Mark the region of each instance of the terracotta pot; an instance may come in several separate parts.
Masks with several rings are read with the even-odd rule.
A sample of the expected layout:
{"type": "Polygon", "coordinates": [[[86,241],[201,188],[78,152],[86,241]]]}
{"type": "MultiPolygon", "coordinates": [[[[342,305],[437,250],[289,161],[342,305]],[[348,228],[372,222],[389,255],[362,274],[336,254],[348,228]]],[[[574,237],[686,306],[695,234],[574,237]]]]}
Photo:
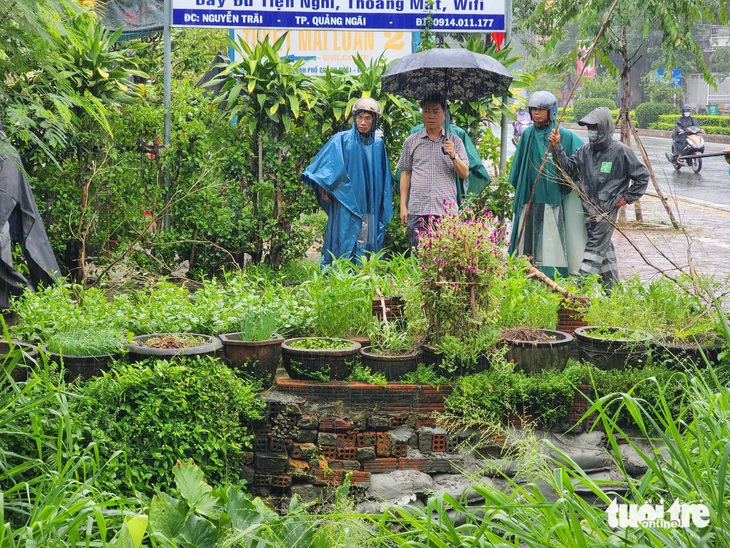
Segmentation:
{"type": "Polygon", "coordinates": [[[407,354],[402,354],[388,355],[373,353],[369,345],[360,349],[361,360],[363,367],[368,367],[372,373],[383,373],[388,381],[394,381],[398,380],[407,373],[416,371],[418,365],[420,352],[414,351],[407,354]]]}
{"type": "Polygon", "coordinates": [[[179,356],[214,356],[222,347],[221,340],[217,337],[209,335],[186,333],[154,333],[156,334],[139,335],[132,338],[133,343],[126,343],[124,347],[128,350],[127,357],[133,361],[140,361],[150,357],[154,357],[166,359],[179,356]],[[145,345],[146,341],[162,336],[188,336],[202,339],[203,343],[192,346],[181,348],[153,348],[145,345]]]}
{"type": "Polygon", "coordinates": [[[629,365],[638,365],[644,363],[649,352],[652,338],[649,334],[636,330],[612,327],[607,328],[594,326],[588,326],[575,329],[574,335],[578,343],[580,359],[588,362],[600,369],[621,369],[629,365]],[[611,334],[611,338],[607,338],[600,335],[603,330],[611,334]]]}
{"type": "Polygon", "coordinates": [[[573,335],[575,329],[582,327],[587,327],[588,323],[583,319],[582,312],[573,308],[561,306],[558,310],[558,320],[556,328],[557,330],[573,335]]]}
{"type": "Polygon", "coordinates": [[[563,369],[570,355],[573,338],[570,334],[561,331],[544,329],[540,330],[551,339],[546,341],[529,341],[503,337],[503,343],[507,345],[506,359],[514,362],[517,368],[527,373],[536,373],[548,369],[554,370],[563,369]]]}
{"type": "Polygon", "coordinates": [[[328,338],[323,339],[334,341],[342,341],[344,347],[333,349],[318,349],[298,348],[290,345],[294,342],[315,337],[306,337],[285,340],[281,347],[283,365],[291,379],[312,380],[326,382],[330,380],[343,380],[350,376],[358,358],[361,347],[360,343],[344,339],[328,338]]]}
{"type": "Polygon", "coordinates": [[[281,348],[284,338],[277,334],[272,339],[263,341],[247,341],[241,339],[242,332],[219,334],[227,362],[233,367],[250,374],[263,382],[265,387],[269,387],[274,381],[281,357],[281,348]]]}

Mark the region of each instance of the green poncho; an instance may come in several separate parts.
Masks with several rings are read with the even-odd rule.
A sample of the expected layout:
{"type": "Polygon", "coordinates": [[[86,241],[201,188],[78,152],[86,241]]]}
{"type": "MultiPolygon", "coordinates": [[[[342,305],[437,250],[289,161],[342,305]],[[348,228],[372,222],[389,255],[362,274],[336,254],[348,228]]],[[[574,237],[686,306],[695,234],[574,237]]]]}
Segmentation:
{"type": "MultiPolygon", "coordinates": [[[[553,123],[541,128],[534,126],[527,128],[520,139],[513,161],[509,181],[515,189],[513,208],[514,217],[509,252],[530,256],[533,264],[547,275],[554,277],[557,272],[564,277],[578,270],[585,242],[585,221],[579,199],[552,162],[552,154],[549,155],[533,193],[533,185],[548,147],[548,136],[557,124],[553,123]],[[531,206],[525,217],[527,203],[531,206]]],[[[584,143],[574,133],[560,127],[561,144],[569,156],[584,143]]]]}

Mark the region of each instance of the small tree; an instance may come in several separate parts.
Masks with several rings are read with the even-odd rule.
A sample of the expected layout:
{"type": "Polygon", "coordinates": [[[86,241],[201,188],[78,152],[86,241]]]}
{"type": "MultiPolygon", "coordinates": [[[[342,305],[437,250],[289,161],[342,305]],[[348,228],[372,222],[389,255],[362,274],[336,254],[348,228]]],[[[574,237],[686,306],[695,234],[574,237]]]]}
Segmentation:
{"type": "Polygon", "coordinates": [[[285,132],[289,132],[298,121],[303,108],[309,108],[313,97],[312,86],[300,70],[303,60],[294,60],[289,57],[280,57],[279,53],[286,39],[286,33],[272,44],[267,36],[253,47],[240,38],[238,42],[231,40],[231,45],[241,60],[222,66],[225,75],[218,81],[223,83],[222,93],[214,100],[214,104],[222,106],[232,120],[239,124],[242,139],[252,139],[257,168],[256,185],[253,189],[253,215],[258,225],[258,241],[252,257],[258,262],[263,258],[266,244],[268,248],[268,262],[277,268],[281,263],[284,244],[292,229],[292,218],[284,214],[284,184],[278,169],[289,150],[278,141],[285,132]],[[265,138],[276,150],[274,162],[266,163],[264,152],[265,138]],[[263,207],[264,197],[272,203],[271,209],[263,207]],[[265,226],[271,226],[271,230],[265,231],[265,226]]]}

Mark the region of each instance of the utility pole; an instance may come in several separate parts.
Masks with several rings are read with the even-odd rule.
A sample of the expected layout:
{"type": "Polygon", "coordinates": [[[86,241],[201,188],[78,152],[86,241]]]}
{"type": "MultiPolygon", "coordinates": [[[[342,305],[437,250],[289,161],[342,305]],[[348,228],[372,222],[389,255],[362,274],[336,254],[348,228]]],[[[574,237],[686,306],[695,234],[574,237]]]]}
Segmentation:
{"type": "MultiPolygon", "coordinates": [[[[501,135],[500,158],[499,171],[502,175],[506,171],[507,155],[506,145],[508,141],[508,122],[506,114],[503,111],[501,118],[501,135]]],[[[505,44],[510,44],[512,33],[512,0],[505,0],[505,44]]],[[[508,102],[508,94],[506,91],[502,97],[503,110],[505,108],[508,102]]]]}

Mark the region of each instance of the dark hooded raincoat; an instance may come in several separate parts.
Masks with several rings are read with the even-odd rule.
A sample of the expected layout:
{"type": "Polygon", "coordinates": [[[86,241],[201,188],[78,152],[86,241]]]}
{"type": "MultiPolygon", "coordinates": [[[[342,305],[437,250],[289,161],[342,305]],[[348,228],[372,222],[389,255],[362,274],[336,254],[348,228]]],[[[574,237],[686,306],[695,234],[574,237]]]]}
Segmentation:
{"type": "Polygon", "coordinates": [[[328,218],[323,247],[321,265],[326,266],[336,258],[342,257],[355,261],[366,252],[376,252],[383,248],[386,226],[392,217],[392,173],[383,140],[374,134],[375,120],[371,134],[367,136],[360,135],[354,122],[351,130],[338,133],[331,138],[318,153],[302,175],[302,180],[314,188],[318,201],[327,214],[328,218]],[[331,197],[329,201],[324,201],[316,189],[321,188],[331,197]]]}
{"type": "Polygon", "coordinates": [[[568,173],[579,177],[580,195],[587,220],[588,238],[579,274],[584,275],[599,274],[605,287],[609,288],[619,279],[616,257],[611,239],[618,214],[617,202],[623,197],[629,205],[642,197],[648,185],[649,173],[630,148],[621,142],[613,140],[614,127],[610,111],[607,107],[599,107],[580,120],[579,125],[597,125],[597,136],[589,138],[589,143],[581,147],[568,159],[561,145],[553,149],[553,160],[568,173]]]}

